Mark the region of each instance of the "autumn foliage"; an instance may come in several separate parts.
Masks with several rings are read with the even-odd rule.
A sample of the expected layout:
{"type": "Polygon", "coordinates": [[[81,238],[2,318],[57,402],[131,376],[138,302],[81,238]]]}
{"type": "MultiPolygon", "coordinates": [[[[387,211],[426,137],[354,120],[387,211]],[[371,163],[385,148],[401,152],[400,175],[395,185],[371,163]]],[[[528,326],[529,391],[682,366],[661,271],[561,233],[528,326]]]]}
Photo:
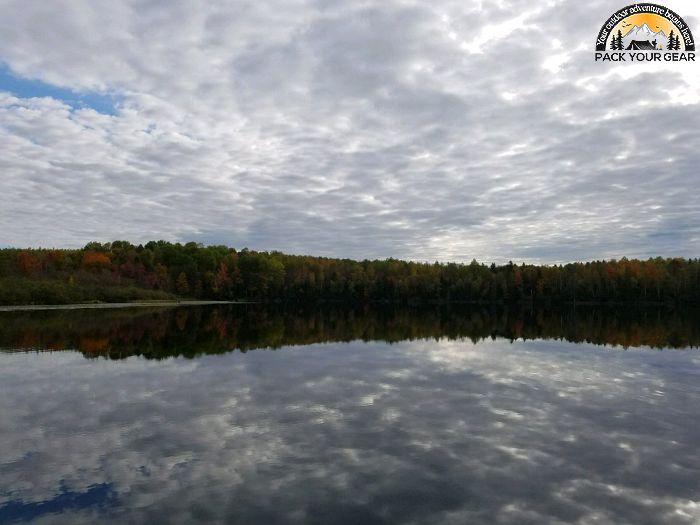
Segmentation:
{"type": "Polygon", "coordinates": [[[700,263],[698,259],[664,258],[600,261],[559,265],[486,265],[473,261],[469,264],[412,262],[393,259],[360,261],[233,249],[225,246],[204,246],[194,243],[183,244],[155,241],[142,245],[134,245],[124,240],[105,244],[91,243],[81,250],[0,250],[0,304],[57,303],[90,300],[117,301],[178,296],[204,299],[291,302],[321,301],[446,303],[451,302],[503,303],[552,302],[581,303],[661,303],[678,304],[697,303],[700,299],[700,263]]]}
{"type": "Polygon", "coordinates": [[[111,259],[107,253],[87,250],[82,253],[81,264],[81,268],[89,270],[94,270],[105,269],[109,267],[111,263],[111,259]]]}
{"type": "Polygon", "coordinates": [[[34,252],[26,250],[22,250],[17,253],[16,257],[17,265],[22,274],[27,276],[36,274],[41,269],[41,262],[34,252]]]}

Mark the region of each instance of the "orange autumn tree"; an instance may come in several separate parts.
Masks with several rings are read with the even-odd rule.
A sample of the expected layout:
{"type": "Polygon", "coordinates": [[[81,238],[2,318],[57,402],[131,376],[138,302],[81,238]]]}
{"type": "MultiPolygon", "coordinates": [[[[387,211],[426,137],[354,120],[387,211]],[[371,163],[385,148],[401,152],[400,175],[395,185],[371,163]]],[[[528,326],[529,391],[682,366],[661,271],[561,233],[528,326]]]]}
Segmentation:
{"type": "Polygon", "coordinates": [[[17,253],[17,263],[22,273],[27,276],[37,274],[41,268],[41,262],[35,254],[28,250],[23,250],[17,253]]]}
{"type": "Polygon", "coordinates": [[[83,253],[81,261],[81,268],[88,270],[101,270],[109,267],[112,261],[107,253],[87,250],[83,253]]]}

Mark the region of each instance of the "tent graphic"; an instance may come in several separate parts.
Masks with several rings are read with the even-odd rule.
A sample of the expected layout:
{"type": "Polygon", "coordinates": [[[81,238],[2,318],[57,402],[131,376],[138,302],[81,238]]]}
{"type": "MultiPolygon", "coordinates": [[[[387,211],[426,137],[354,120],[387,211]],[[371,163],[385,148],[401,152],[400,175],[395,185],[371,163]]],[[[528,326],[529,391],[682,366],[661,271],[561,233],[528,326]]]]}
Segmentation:
{"type": "Polygon", "coordinates": [[[626,50],[656,50],[656,41],[650,42],[648,40],[642,41],[636,40],[632,40],[628,46],[627,46],[626,50]]]}

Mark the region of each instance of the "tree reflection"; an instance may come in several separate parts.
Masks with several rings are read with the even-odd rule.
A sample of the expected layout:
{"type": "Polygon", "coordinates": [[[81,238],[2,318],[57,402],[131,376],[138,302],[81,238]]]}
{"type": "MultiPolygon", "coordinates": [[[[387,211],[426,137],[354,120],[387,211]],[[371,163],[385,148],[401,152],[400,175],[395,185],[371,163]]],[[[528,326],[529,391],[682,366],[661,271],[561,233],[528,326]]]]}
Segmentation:
{"type": "Polygon", "coordinates": [[[523,339],[555,339],[631,348],[645,346],[656,348],[694,348],[700,341],[700,313],[694,310],[630,309],[573,308],[564,310],[456,307],[442,308],[347,308],[332,306],[289,308],[254,305],[109,310],[28,311],[3,313],[0,322],[0,347],[3,351],[54,350],[75,349],[88,357],[101,356],[116,359],[137,355],[155,359],[177,356],[194,357],[198,355],[329,342],[346,342],[354,340],[394,342],[427,338],[468,339],[474,342],[489,338],[523,339]]]}

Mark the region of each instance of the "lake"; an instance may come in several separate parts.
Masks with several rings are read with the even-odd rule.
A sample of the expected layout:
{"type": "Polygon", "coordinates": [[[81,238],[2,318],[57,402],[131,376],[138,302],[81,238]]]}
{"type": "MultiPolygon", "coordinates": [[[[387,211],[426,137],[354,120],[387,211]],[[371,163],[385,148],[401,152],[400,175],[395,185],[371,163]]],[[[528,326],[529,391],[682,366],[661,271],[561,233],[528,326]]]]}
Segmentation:
{"type": "Polygon", "coordinates": [[[680,524],[700,523],[700,314],[688,311],[578,308],[534,310],[465,307],[382,308],[217,306],[0,313],[0,523],[120,523],[501,524],[585,523],[680,524]]]}

